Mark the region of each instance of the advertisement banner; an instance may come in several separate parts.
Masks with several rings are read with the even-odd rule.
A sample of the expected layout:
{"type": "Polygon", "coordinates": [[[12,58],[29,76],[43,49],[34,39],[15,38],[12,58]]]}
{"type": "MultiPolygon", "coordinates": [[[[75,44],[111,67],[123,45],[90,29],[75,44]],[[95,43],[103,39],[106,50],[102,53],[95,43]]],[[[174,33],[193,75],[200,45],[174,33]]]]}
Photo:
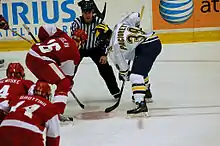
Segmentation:
{"type": "MultiPolygon", "coordinates": [[[[64,31],[69,34],[70,32],[70,25],[78,14],[78,16],[80,12],[76,1],[74,0],[2,0],[0,6],[0,14],[4,14],[3,15],[9,23],[10,27],[15,31],[19,33],[23,36],[28,37],[30,38],[25,30],[22,25],[25,24],[30,27],[30,29],[34,35],[37,35],[38,30],[41,24],[56,24],[56,26],[60,28],[64,31]]],[[[19,38],[15,34],[10,31],[6,30],[1,30],[0,33],[0,40],[8,39],[13,38],[19,38]]]]}
{"type": "Polygon", "coordinates": [[[220,27],[220,0],[167,0],[152,0],[153,25],[153,30],[174,29],[195,28],[219,27],[220,27]]]}

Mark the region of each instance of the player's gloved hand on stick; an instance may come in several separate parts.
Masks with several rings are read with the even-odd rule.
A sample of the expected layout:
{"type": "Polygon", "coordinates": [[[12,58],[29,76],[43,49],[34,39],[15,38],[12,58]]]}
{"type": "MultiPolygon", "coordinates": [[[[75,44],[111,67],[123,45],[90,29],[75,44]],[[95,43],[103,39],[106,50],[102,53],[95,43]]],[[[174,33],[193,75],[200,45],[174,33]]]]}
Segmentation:
{"type": "Polygon", "coordinates": [[[129,72],[131,71],[127,70],[125,71],[119,71],[119,80],[124,81],[129,81],[129,77],[131,73],[129,72]]]}
{"type": "Polygon", "coordinates": [[[0,29],[8,30],[9,28],[9,27],[8,23],[2,15],[0,15],[0,29]]]}
{"type": "Polygon", "coordinates": [[[104,55],[100,57],[99,63],[104,64],[108,63],[107,62],[107,56],[104,55]]]}

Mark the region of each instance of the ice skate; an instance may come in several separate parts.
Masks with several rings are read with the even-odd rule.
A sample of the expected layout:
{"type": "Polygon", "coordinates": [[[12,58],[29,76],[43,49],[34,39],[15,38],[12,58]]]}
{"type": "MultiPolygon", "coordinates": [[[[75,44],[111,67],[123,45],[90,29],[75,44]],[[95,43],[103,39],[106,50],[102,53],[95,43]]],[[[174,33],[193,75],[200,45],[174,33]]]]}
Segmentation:
{"type": "Polygon", "coordinates": [[[59,117],[61,122],[72,121],[73,121],[73,118],[68,116],[60,115],[59,117]]]}
{"type": "Polygon", "coordinates": [[[59,117],[60,121],[60,125],[63,126],[73,126],[74,125],[73,121],[73,117],[61,115],[59,117]]]}
{"type": "Polygon", "coordinates": [[[127,113],[128,115],[134,117],[132,116],[137,117],[143,117],[147,116],[148,110],[148,108],[146,104],[146,101],[141,101],[140,103],[136,103],[137,107],[134,109],[128,110],[127,113]]]}

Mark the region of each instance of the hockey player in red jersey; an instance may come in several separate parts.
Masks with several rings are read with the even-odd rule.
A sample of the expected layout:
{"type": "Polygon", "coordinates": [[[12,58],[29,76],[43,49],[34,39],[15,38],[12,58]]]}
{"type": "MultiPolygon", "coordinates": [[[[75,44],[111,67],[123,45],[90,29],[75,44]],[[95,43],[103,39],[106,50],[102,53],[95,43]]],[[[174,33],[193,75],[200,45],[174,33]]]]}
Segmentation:
{"type": "MultiPolygon", "coordinates": [[[[27,95],[29,91],[31,91],[34,83],[30,80],[26,80],[24,79],[25,75],[23,66],[19,63],[10,63],[6,71],[6,75],[7,77],[0,80],[0,102],[4,101],[5,99],[6,98],[10,96],[11,97],[16,98],[17,96],[26,95],[27,95]]],[[[6,113],[1,111],[0,112],[0,122],[5,117],[6,113]]]]}
{"type": "Polygon", "coordinates": [[[78,49],[83,42],[87,39],[87,34],[83,31],[78,32],[74,38],[76,38],[76,41],[72,40],[67,34],[59,29],[54,25],[44,25],[39,28],[38,38],[40,39],[40,43],[34,44],[29,51],[26,57],[26,64],[30,71],[41,81],[45,81],[51,84],[56,84],[57,88],[55,92],[54,103],[59,102],[60,106],[59,110],[62,115],[65,108],[67,97],[67,93],[71,90],[73,83],[72,78],[73,78],[75,66],[79,64],[80,58],[78,49]]]}
{"type": "Polygon", "coordinates": [[[45,82],[38,81],[35,86],[33,91],[33,95],[26,95],[20,96],[16,98],[7,98],[4,102],[0,102],[0,109],[10,113],[8,114],[2,122],[0,128],[0,140],[2,146],[44,146],[43,137],[43,133],[46,127],[46,146],[59,146],[60,135],[59,128],[60,128],[58,116],[53,108],[55,108],[53,104],[49,101],[51,94],[51,90],[49,84],[45,82]],[[10,111],[9,109],[10,106],[10,111]]]}
{"type": "Polygon", "coordinates": [[[13,96],[13,97],[17,96],[24,95],[28,94],[28,92],[31,87],[34,83],[30,80],[25,80],[25,75],[23,66],[19,63],[10,63],[6,71],[6,75],[7,77],[0,80],[0,101],[2,97],[3,98],[4,98],[8,96],[13,96]]]}
{"type": "Polygon", "coordinates": [[[3,98],[7,98],[5,97],[10,96],[16,97],[17,96],[24,95],[28,94],[28,92],[34,83],[30,80],[25,80],[25,75],[23,66],[19,63],[10,63],[6,71],[6,75],[7,77],[0,80],[0,101],[2,97],[3,98]]]}

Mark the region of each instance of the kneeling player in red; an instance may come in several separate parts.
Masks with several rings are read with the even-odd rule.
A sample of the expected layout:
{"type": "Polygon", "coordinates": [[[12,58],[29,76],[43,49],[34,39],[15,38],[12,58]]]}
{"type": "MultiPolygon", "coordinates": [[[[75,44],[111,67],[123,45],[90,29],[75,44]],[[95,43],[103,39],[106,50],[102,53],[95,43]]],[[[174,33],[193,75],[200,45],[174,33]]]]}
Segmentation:
{"type": "Polygon", "coordinates": [[[38,81],[35,86],[33,91],[34,95],[26,95],[20,96],[16,98],[6,98],[4,102],[0,102],[0,109],[4,111],[9,112],[8,114],[2,122],[0,128],[0,137],[1,145],[6,146],[44,146],[43,137],[43,132],[46,127],[46,146],[59,146],[60,134],[59,128],[60,128],[58,116],[54,111],[54,105],[49,101],[51,94],[51,90],[49,84],[45,82],[38,81]],[[10,106],[10,111],[9,109],[10,106]]]}
{"type": "MultiPolygon", "coordinates": [[[[19,96],[23,95],[27,95],[29,91],[30,90],[31,90],[33,83],[31,80],[25,80],[25,75],[23,66],[19,63],[10,63],[8,66],[7,70],[6,68],[6,75],[7,77],[0,80],[0,102],[4,101],[5,99],[9,97],[13,98],[17,98],[19,96]]],[[[0,115],[0,124],[1,122],[1,121],[5,116],[6,113],[5,112],[1,112],[0,115]]]]}

